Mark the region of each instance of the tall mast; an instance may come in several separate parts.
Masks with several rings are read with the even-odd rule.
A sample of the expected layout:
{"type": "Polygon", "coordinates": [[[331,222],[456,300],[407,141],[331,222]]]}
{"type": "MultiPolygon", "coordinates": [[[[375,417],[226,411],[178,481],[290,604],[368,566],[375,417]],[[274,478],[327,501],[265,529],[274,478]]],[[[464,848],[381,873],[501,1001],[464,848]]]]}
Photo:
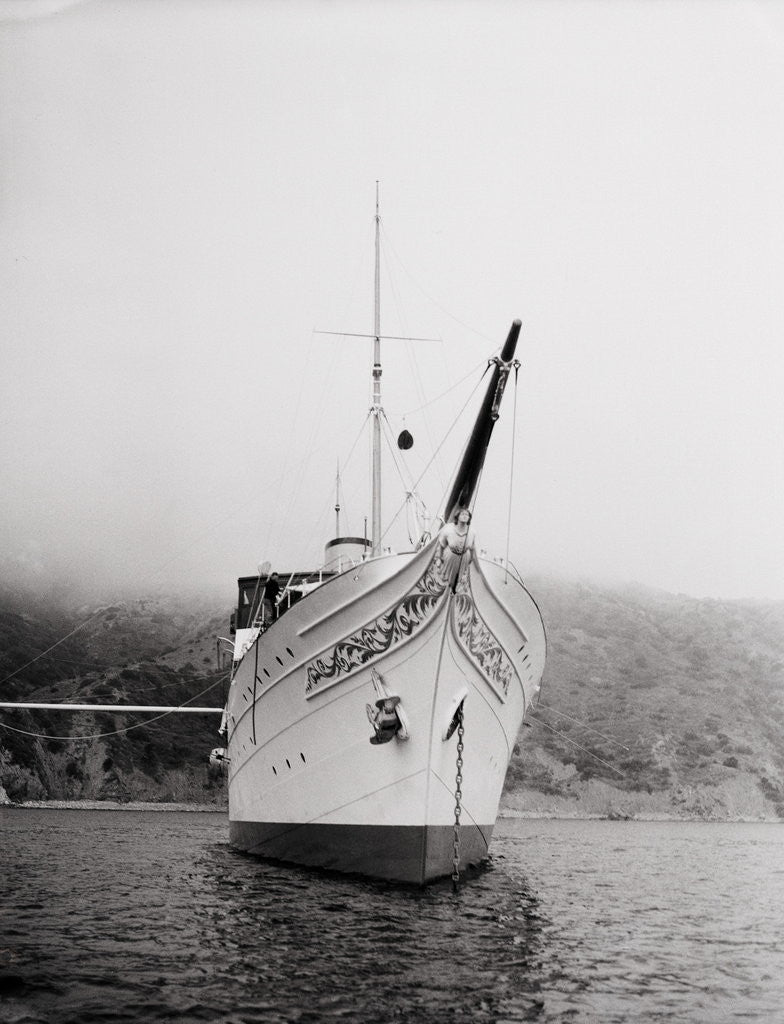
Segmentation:
{"type": "Polygon", "coordinates": [[[374,329],[374,358],[372,374],[372,406],[371,411],[373,419],[372,430],[372,513],[371,530],[372,554],[378,554],[381,539],[381,374],[382,376],[380,345],[380,238],[379,187],[376,181],[375,244],[374,329]]]}

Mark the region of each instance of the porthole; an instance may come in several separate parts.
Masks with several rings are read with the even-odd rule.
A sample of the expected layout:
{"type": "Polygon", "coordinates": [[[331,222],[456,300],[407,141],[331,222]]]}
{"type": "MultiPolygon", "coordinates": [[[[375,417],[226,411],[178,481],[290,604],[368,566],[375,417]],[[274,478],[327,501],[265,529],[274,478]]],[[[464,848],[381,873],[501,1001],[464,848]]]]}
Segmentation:
{"type": "Polygon", "coordinates": [[[276,659],[281,666],[283,665],[283,663],[280,657],[276,655],[276,659]]]}
{"type": "Polygon", "coordinates": [[[288,647],[286,647],[286,650],[288,654],[289,654],[291,658],[294,658],[294,654],[292,650],[288,647]]]}
{"type": "Polygon", "coordinates": [[[277,771],[275,766],[273,764],[272,768],[272,772],[273,770],[274,775],[277,775],[277,771]]]}
{"type": "Polygon", "coordinates": [[[291,769],[291,765],[289,760],[287,757],[286,762],[287,766],[290,770],[291,769]]]}
{"type": "Polygon", "coordinates": [[[306,763],[306,759],[305,758],[304,753],[300,752],[300,756],[302,760],[303,763],[306,763]]]}

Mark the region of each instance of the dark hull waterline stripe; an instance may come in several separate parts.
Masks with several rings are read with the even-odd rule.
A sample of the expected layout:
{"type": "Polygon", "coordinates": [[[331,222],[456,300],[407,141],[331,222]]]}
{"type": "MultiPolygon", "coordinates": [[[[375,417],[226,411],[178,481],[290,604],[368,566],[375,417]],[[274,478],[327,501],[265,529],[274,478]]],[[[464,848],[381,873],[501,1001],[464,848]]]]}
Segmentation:
{"type": "MultiPolygon", "coordinates": [[[[265,823],[231,821],[230,826],[230,843],[237,849],[256,855],[301,865],[421,885],[452,873],[454,826],[401,826],[329,824],[265,823]]],[[[493,829],[492,825],[460,825],[460,869],[477,864],[486,856],[493,829]]]]}

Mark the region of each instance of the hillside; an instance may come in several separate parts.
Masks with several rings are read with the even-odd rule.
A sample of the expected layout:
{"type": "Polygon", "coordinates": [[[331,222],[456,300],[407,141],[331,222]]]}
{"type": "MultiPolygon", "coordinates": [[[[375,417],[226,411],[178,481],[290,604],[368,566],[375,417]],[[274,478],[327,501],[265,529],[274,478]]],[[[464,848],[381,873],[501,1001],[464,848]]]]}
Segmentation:
{"type": "Polygon", "coordinates": [[[520,812],[583,813],[651,816],[681,814],[703,817],[784,817],[784,603],[701,600],[631,586],[613,589],[586,584],[531,580],[531,588],[540,604],[548,633],[548,660],[540,701],[530,718],[508,772],[504,806],[520,812]]]}
{"type": "MultiPolygon", "coordinates": [[[[229,615],[207,605],[170,598],[144,599],[40,617],[31,610],[11,611],[7,596],[0,610],[0,678],[5,680],[1,689],[8,699],[47,702],[140,704],[174,706],[187,702],[220,707],[226,698],[226,658],[219,666],[215,637],[224,632],[229,615]],[[31,665],[25,663],[73,630],[71,636],[31,665]]],[[[85,799],[222,802],[225,797],[222,779],[209,774],[206,761],[210,750],[219,744],[217,716],[170,715],[163,721],[139,714],[41,711],[6,711],[0,715],[0,784],[12,800],[85,799]],[[96,737],[88,740],[70,740],[69,736],[96,737]]]]}
{"type": "MultiPolygon", "coordinates": [[[[701,600],[631,586],[615,588],[546,579],[528,581],[543,611],[548,635],[548,661],[540,702],[530,715],[510,764],[502,806],[506,813],[784,818],[784,603],[701,600]]],[[[202,694],[196,703],[223,704],[227,671],[217,663],[216,636],[225,634],[229,610],[172,598],[147,599],[40,615],[40,609],[6,595],[0,605],[0,678],[6,699],[178,704],[202,694]],[[73,630],[67,640],[19,672],[20,666],[73,630]]],[[[0,729],[0,783],[12,799],[225,800],[223,782],[207,770],[207,754],[219,741],[215,716],[175,716],[137,728],[142,717],[119,712],[94,714],[2,712],[0,723],[47,739],[0,729]],[[67,734],[101,738],[72,741],[67,734]]]]}

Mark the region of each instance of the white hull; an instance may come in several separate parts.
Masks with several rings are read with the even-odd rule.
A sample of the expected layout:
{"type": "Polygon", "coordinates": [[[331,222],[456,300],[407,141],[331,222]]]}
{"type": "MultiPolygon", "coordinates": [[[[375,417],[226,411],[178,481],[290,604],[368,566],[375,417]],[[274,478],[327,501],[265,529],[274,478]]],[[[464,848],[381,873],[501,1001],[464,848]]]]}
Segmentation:
{"type": "Polygon", "coordinates": [[[460,828],[460,867],[481,859],[487,849],[496,817],[507,766],[525,713],[540,684],[545,655],[544,630],[536,604],[513,574],[494,562],[476,561],[462,572],[455,590],[433,564],[435,543],[416,553],[371,559],[325,583],[275,622],[248,650],[234,674],[227,710],[231,842],[240,849],[287,861],[418,883],[452,872],[458,734],[443,738],[464,698],[464,740],[460,828]],[[366,706],[376,704],[374,677],[398,697],[410,738],[373,746],[366,706]]]}

